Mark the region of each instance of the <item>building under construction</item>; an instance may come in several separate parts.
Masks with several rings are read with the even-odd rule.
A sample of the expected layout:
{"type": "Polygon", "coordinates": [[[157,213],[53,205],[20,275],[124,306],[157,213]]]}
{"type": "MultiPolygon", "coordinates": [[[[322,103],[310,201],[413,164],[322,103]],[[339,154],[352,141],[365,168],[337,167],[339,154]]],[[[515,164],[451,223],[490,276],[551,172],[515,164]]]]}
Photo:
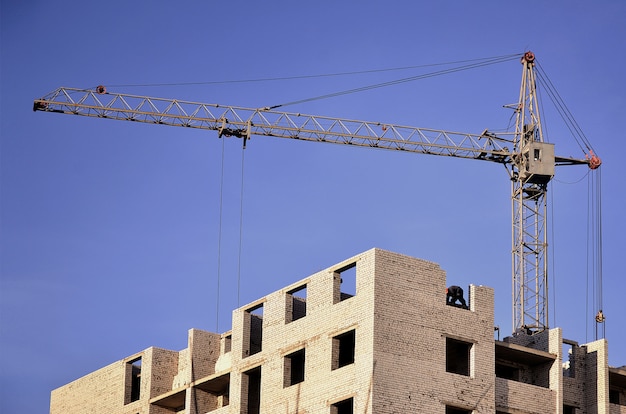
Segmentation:
{"type": "Polygon", "coordinates": [[[310,414],[503,413],[626,414],[626,367],[608,367],[608,345],[605,338],[582,345],[564,338],[560,328],[518,333],[501,341],[494,339],[494,291],[490,287],[470,285],[467,294],[467,307],[451,306],[446,299],[446,273],[435,263],[374,248],[317,273],[233,311],[231,332],[215,333],[192,329],[188,333],[188,347],[180,352],[152,347],[98,370],[51,392],[51,414],[181,414],[269,413],[310,414]]]}

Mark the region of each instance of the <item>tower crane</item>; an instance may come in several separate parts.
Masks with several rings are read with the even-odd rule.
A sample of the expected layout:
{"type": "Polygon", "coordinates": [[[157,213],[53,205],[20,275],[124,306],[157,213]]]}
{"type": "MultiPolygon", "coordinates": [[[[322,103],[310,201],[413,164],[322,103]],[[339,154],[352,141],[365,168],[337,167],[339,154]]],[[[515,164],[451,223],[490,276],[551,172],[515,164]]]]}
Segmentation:
{"type": "Polygon", "coordinates": [[[586,165],[591,169],[597,169],[602,161],[591,151],[580,159],[555,155],[554,144],[546,142],[543,133],[536,90],[535,57],[531,51],[521,56],[522,78],[518,103],[514,107],[516,115],[515,132],[497,135],[485,129],[480,135],[383,123],[336,118],[278,111],[273,108],[246,108],[108,92],[103,85],[90,90],[61,87],[34,102],[33,110],[218,131],[218,137],[235,137],[243,139],[244,148],[251,136],[264,136],[374,148],[487,161],[505,165],[512,184],[512,316],[514,332],[536,333],[548,329],[548,313],[547,188],[555,172],[555,165],[586,165]]]}

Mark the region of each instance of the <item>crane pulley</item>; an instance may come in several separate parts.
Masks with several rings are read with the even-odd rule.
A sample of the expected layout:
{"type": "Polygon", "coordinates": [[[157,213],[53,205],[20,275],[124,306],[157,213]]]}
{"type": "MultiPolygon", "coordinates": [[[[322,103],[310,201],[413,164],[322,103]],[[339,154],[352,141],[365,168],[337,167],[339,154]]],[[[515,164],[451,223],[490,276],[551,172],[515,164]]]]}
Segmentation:
{"type": "Polygon", "coordinates": [[[548,328],[546,201],[547,187],[558,165],[585,165],[594,170],[601,165],[600,159],[591,151],[581,159],[554,155],[554,145],[544,140],[537,97],[534,66],[536,57],[527,51],[522,57],[523,72],[519,101],[516,107],[516,128],[514,133],[493,133],[487,130],[479,134],[473,134],[384,123],[363,121],[278,111],[270,108],[250,108],[203,103],[109,92],[103,85],[91,90],[61,87],[34,102],[33,110],[164,125],[212,130],[217,131],[219,137],[243,138],[244,144],[254,136],[264,136],[367,147],[423,154],[482,160],[506,165],[512,184],[512,202],[513,206],[512,233],[513,330],[535,333],[548,328]]]}

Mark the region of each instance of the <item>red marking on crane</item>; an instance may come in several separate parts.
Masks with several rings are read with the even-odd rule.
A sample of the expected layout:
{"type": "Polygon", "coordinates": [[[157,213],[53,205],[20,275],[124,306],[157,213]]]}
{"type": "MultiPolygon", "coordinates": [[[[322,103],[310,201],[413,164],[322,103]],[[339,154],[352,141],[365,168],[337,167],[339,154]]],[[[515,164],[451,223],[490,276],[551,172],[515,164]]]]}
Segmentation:
{"type": "Polygon", "coordinates": [[[529,51],[525,53],[523,59],[528,62],[530,63],[534,62],[535,58],[535,56],[533,52],[529,51]]]}
{"type": "Polygon", "coordinates": [[[590,150],[589,154],[584,157],[588,160],[589,168],[593,170],[597,169],[601,164],[601,160],[598,156],[594,154],[592,150],[590,150]]]}

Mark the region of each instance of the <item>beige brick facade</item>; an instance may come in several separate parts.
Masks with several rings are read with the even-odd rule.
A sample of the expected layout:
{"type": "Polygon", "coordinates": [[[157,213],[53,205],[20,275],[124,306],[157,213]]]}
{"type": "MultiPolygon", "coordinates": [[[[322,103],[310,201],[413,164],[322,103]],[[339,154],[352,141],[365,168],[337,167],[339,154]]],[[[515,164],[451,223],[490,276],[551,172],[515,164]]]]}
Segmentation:
{"type": "Polygon", "coordinates": [[[259,413],[312,414],[499,413],[626,414],[626,370],[608,367],[608,345],[604,339],[583,346],[565,340],[566,356],[560,328],[533,335],[522,334],[499,341],[494,340],[494,294],[491,288],[471,285],[467,291],[469,310],[445,304],[446,274],[437,264],[374,248],[233,311],[232,331],[219,334],[190,329],[187,349],[177,352],[152,347],[112,364],[51,392],[51,414],[82,414],[259,413]],[[350,279],[354,279],[355,292],[344,291],[350,279]]]}

